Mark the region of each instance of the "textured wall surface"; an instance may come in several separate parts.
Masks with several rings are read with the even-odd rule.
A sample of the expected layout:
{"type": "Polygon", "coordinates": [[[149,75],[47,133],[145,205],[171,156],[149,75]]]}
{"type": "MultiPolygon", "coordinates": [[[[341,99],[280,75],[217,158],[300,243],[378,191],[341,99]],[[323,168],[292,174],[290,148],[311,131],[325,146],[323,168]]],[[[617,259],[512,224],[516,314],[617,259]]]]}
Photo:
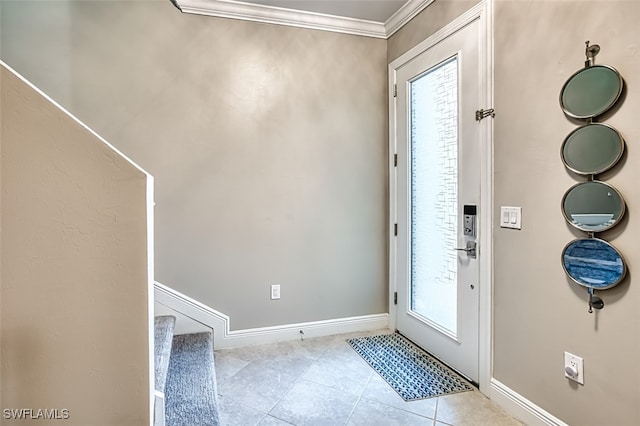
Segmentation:
{"type": "Polygon", "coordinates": [[[156,279],[230,316],[232,329],[239,329],[387,312],[386,135],[386,41],[319,31],[182,14],[168,2],[75,2],[2,2],[2,58],[156,177],[156,279]],[[270,284],[281,284],[282,299],[270,301],[270,284]]]}
{"type": "MultiPolygon", "coordinates": [[[[69,419],[60,421],[66,425],[148,425],[150,418],[149,312],[147,304],[150,287],[147,266],[147,175],[112,150],[3,67],[0,71],[2,124],[1,190],[2,212],[0,328],[2,409],[37,409],[57,410],[60,417],[68,410],[69,419]]],[[[56,421],[7,419],[3,410],[2,424],[51,424],[56,421]]]]}
{"type": "MultiPolygon", "coordinates": [[[[386,65],[478,2],[474,1],[438,0],[387,42],[378,40],[290,28],[182,15],[166,3],[136,2],[120,7],[107,2],[2,2],[1,56],[157,176],[157,279],[232,316],[233,329],[386,311],[385,222],[386,200],[386,65]],[[282,284],[283,300],[268,302],[268,284],[282,284]]],[[[495,228],[494,375],[500,381],[570,425],[640,424],[640,328],[637,312],[640,294],[632,281],[640,261],[634,238],[640,230],[634,217],[639,197],[636,140],[640,139],[639,61],[638,1],[497,1],[495,9],[495,205],[523,206],[523,230],[517,231],[495,228]],[[563,245],[581,234],[565,223],[559,208],[563,193],[579,179],[565,171],[559,156],[562,139],[579,124],[566,119],[558,106],[558,94],[565,79],[582,66],[585,39],[603,46],[597,62],[616,66],[626,79],[627,90],[618,112],[605,119],[625,136],[628,148],[622,163],[604,177],[624,194],[629,210],[622,224],[603,235],[624,254],[632,272],[623,284],[601,294],[607,306],[597,314],[587,314],[586,292],[568,281],[559,263],[563,245]],[[564,350],[585,357],[585,386],[573,386],[561,374],[564,350]]]]}
{"type": "Polygon", "coordinates": [[[640,370],[637,361],[640,357],[640,319],[637,308],[640,303],[640,289],[634,283],[640,263],[640,253],[636,248],[640,225],[637,214],[640,208],[640,158],[635,147],[640,139],[640,125],[636,117],[640,107],[640,27],[636,24],[640,13],[640,3],[635,1],[575,1],[555,2],[533,1],[499,1],[496,6],[495,45],[495,208],[504,205],[523,206],[523,231],[495,229],[495,328],[494,377],[571,425],[615,425],[628,426],[640,424],[640,370]],[[621,163],[602,177],[621,192],[627,202],[628,212],[621,224],[601,236],[622,251],[629,265],[630,275],[619,287],[599,293],[606,303],[604,310],[594,314],[588,314],[587,291],[568,281],[561,266],[560,255],[566,243],[585,234],[572,228],[563,218],[560,207],[563,195],[574,183],[585,180],[566,171],[560,157],[560,147],[565,137],[581,123],[568,120],[560,109],[558,98],[562,86],[568,77],[584,65],[584,40],[599,44],[602,49],[595,62],[615,66],[626,80],[627,90],[618,110],[603,119],[622,133],[627,142],[627,151],[621,163]],[[575,386],[562,376],[564,350],[585,358],[585,386],[575,386]],[[622,367],[625,374],[615,374],[622,367]]]}

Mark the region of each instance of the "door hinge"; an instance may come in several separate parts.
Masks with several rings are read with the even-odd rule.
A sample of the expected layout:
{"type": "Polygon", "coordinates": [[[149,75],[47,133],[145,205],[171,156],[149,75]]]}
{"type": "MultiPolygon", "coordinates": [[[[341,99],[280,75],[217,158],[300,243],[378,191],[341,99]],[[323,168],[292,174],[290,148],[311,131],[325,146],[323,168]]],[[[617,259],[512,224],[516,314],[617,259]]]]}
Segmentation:
{"type": "Polygon", "coordinates": [[[398,155],[396,154],[394,154],[394,167],[397,167],[398,163],[398,155]]]}
{"type": "Polygon", "coordinates": [[[398,297],[398,293],[396,292],[394,292],[394,305],[397,305],[398,297]]]}
{"type": "Polygon", "coordinates": [[[398,234],[398,225],[396,222],[394,225],[394,236],[397,236],[398,234]]]}
{"type": "Polygon", "coordinates": [[[475,117],[476,121],[480,121],[485,118],[491,116],[493,119],[495,116],[495,110],[492,108],[487,110],[481,109],[476,111],[475,113],[475,117]]]}
{"type": "Polygon", "coordinates": [[[394,98],[397,97],[397,84],[394,84],[393,95],[394,98]]]}

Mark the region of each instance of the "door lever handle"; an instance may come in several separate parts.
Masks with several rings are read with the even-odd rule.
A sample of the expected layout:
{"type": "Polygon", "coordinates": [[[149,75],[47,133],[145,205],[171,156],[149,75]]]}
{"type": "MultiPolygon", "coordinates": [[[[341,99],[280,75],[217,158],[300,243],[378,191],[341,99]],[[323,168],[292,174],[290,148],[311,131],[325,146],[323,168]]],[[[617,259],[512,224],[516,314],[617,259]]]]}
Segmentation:
{"type": "Polygon", "coordinates": [[[476,258],[476,242],[474,241],[467,241],[466,246],[465,248],[454,248],[453,250],[466,252],[468,256],[472,258],[476,258]]]}

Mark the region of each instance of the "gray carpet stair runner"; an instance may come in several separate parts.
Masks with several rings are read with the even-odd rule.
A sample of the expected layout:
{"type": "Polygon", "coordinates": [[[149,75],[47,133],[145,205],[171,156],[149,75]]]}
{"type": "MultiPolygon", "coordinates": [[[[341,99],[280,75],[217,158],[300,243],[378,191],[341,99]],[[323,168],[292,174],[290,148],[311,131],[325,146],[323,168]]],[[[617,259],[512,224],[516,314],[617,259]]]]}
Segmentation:
{"type": "MultiPolygon", "coordinates": [[[[218,408],[213,349],[213,337],[211,333],[186,334],[173,336],[173,325],[171,328],[170,349],[164,383],[157,382],[163,380],[163,371],[156,362],[156,389],[160,385],[165,395],[165,404],[166,426],[216,426],[220,424],[218,408]]],[[[165,360],[161,357],[160,364],[165,360]]],[[[156,359],[158,359],[158,352],[156,352],[156,359]]],[[[155,345],[158,350],[158,341],[155,345]]],[[[156,328],[156,336],[159,334],[156,328]]]]}
{"type": "Polygon", "coordinates": [[[161,316],[155,318],[154,337],[155,359],[155,390],[159,391],[164,393],[166,380],[169,366],[169,360],[171,353],[172,343],[176,319],[174,316],[161,316]]]}

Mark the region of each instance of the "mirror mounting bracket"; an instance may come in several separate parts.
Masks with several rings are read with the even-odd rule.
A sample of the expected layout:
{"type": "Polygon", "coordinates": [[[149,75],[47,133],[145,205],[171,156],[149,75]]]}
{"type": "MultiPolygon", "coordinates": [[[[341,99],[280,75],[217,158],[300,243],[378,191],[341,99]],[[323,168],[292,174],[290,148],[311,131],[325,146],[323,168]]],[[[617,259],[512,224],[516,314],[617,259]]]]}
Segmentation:
{"type": "Polygon", "coordinates": [[[589,313],[593,313],[593,309],[601,310],[604,306],[604,304],[603,300],[599,297],[594,295],[594,289],[589,287],[588,291],[589,299],[588,304],[589,302],[589,313]]]}
{"type": "Polygon", "coordinates": [[[586,47],[585,48],[586,61],[585,62],[585,68],[587,68],[593,66],[595,62],[595,57],[599,53],[600,49],[600,46],[596,44],[590,46],[590,42],[588,39],[585,43],[586,47]]]}

